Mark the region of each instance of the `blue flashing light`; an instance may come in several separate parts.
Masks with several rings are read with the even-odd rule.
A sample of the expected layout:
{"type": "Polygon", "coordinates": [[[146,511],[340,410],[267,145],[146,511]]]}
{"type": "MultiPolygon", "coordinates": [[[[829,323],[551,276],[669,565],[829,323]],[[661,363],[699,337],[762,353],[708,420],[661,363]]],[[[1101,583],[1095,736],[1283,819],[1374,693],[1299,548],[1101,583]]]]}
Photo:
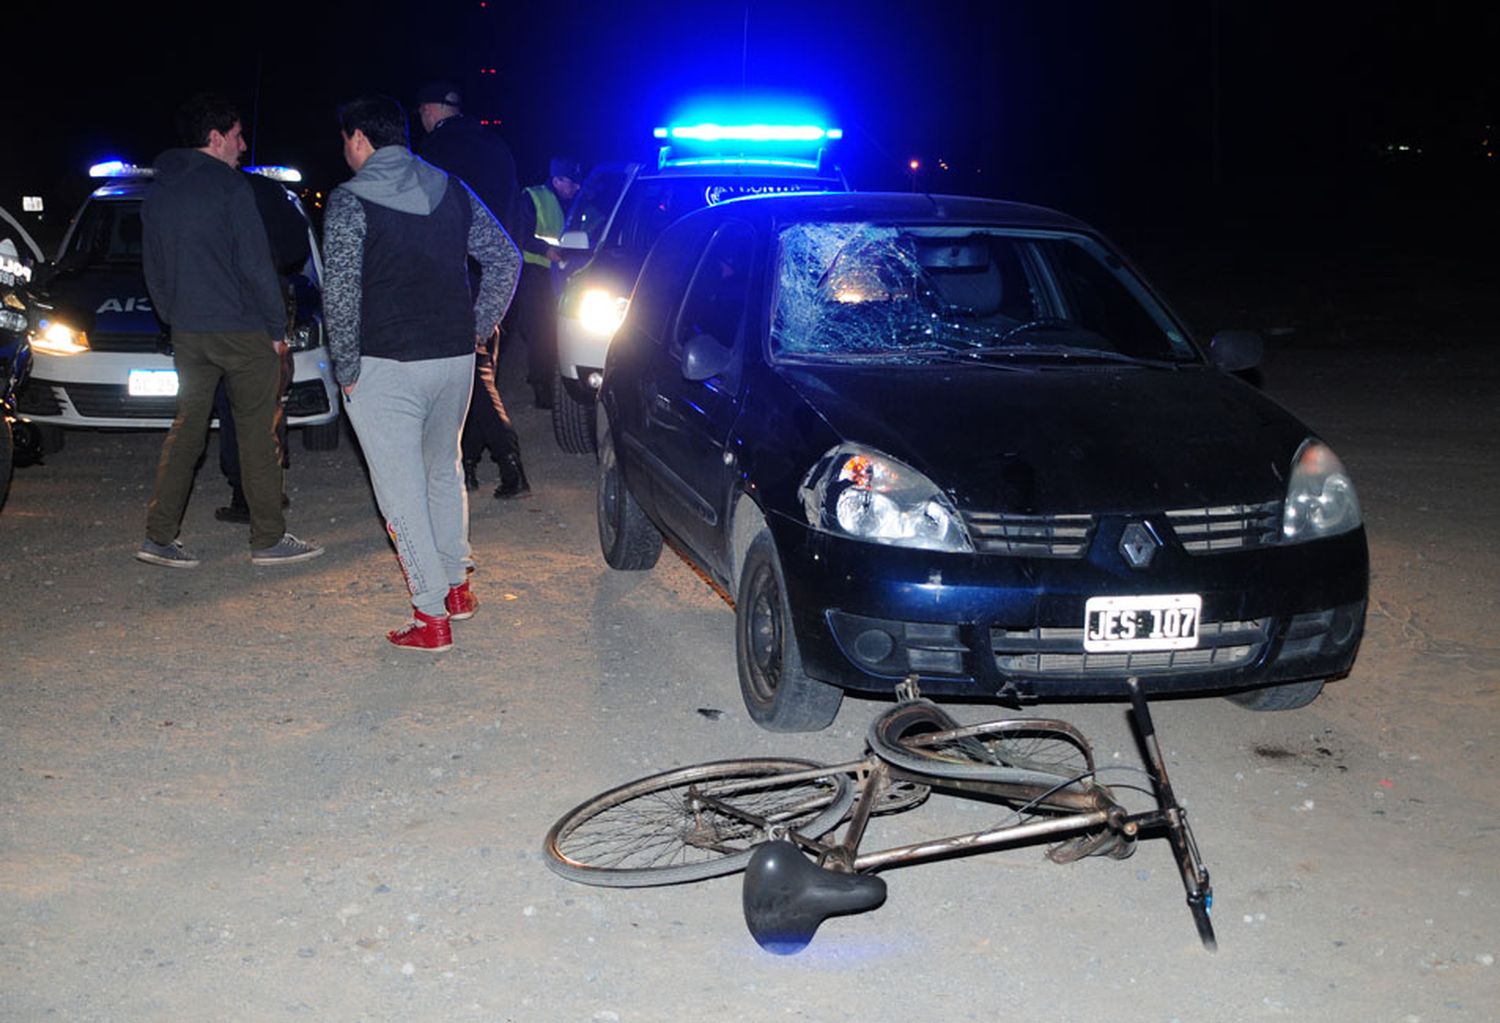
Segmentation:
{"type": "Polygon", "coordinates": [[[115,159],[92,165],[89,169],[89,178],[118,178],[151,176],[153,172],[151,168],[144,168],[115,159]]]}
{"type": "Polygon", "coordinates": [[[299,170],[288,166],[268,165],[257,165],[244,168],[247,172],[257,174],[284,183],[300,183],[303,179],[302,175],[299,170]]]}
{"type": "Polygon", "coordinates": [[[668,157],[661,162],[663,166],[683,167],[688,166],[752,166],[786,168],[792,168],[804,170],[817,170],[820,164],[815,160],[801,160],[792,158],[750,157],[700,157],[672,158],[668,157]]]}
{"type": "Polygon", "coordinates": [[[689,125],[677,125],[655,129],[654,137],[665,139],[702,142],[735,142],[812,143],[842,138],[842,131],[812,124],[782,124],[766,123],[732,124],[727,125],[709,122],[689,125]]]}

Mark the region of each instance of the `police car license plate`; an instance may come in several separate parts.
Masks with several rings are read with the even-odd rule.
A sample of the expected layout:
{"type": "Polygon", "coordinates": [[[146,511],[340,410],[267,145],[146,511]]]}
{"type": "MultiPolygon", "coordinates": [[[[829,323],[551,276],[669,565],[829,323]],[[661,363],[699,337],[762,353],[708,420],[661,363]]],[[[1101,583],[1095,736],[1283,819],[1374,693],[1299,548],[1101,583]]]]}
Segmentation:
{"type": "Polygon", "coordinates": [[[132,396],[148,397],[175,396],[178,392],[178,378],[176,370],[154,370],[134,369],[129,371],[127,385],[128,394],[132,396]]]}
{"type": "Polygon", "coordinates": [[[1086,604],[1084,628],[1084,651],[1150,651],[1194,648],[1198,645],[1202,597],[1197,594],[1090,597],[1086,604]]]}

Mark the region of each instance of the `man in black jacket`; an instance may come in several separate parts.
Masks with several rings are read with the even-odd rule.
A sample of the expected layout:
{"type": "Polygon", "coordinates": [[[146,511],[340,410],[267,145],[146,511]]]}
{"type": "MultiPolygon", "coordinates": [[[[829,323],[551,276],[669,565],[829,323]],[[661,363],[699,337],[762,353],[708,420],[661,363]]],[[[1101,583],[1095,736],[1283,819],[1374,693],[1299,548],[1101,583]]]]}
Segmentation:
{"type": "MultiPolygon", "coordinates": [[[[426,135],[418,151],[424,160],[464,181],[512,238],[516,238],[518,191],[514,160],[507,145],[496,133],[486,130],[478,121],[461,113],[461,94],[454,83],[439,81],[422,86],[417,95],[417,111],[426,135]]],[[[504,406],[496,381],[498,331],[477,341],[474,390],[462,435],[462,461],[467,489],[479,487],[477,469],[487,447],[499,468],[500,480],[493,496],[503,499],[528,496],[530,488],[521,460],[519,437],[504,406]]]]}
{"type": "Polygon", "coordinates": [[[323,549],[287,534],[281,502],[282,470],[274,436],[286,326],[285,302],[250,184],[236,168],[246,146],[235,106],[216,96],[198,96],[179,110],[179,133],[186,147],[166,151],[155,162],[155,180],[142,206],[144,273],[156,311],[170,327],[179,386],[177,413],[164,443],[147,516],[147,537],[136,556],[144,562],[176,568],[194,568],[200,563],[176,540],[198,462],[204,450],[218,380],[225,379],[236,420],[243,486],[250,511],[251,562],[264,565],[293,563],[318,556],[323,549]]]}

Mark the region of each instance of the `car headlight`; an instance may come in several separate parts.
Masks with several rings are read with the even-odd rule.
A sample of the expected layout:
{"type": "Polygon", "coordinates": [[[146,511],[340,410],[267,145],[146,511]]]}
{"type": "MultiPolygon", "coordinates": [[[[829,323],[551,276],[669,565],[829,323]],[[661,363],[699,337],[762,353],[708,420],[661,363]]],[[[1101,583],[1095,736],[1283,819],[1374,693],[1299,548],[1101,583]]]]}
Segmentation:
{"type": "Polygon", "coordinates": [[[76,330],[61,322],[43,320],[29,338],[31,346],[34,351],[60,356],[75,355],[90,349],[86,332],[76,330]]]}
{"type": "Polygon", "coordinates": [[[970,551],[973,547],[950,499],[922,474],[883,453],[848,443],[832,449],[809,471],[799,491],[809,525],[820,530],[872,542],[942,551],[970,551]]]}
{"type": "Polygon", "coordinates": [[[1362,516],[1354,486],[1342,463],[1326,444],[1310,438],[1303,442],[1294,459],[1283,512],[1282,535],[1284,543],[1296,543],[1333,536],[1356,529],[1362,524],[1362,516]]]}
{"type": "Polygon", "coordinates": [[[628,297],[616,294],[604,288],[589,288],[581,294],[578,306],[578,317],[584,329],[595,336],[611,338],[624,320],[629,301],[628,297]]]}

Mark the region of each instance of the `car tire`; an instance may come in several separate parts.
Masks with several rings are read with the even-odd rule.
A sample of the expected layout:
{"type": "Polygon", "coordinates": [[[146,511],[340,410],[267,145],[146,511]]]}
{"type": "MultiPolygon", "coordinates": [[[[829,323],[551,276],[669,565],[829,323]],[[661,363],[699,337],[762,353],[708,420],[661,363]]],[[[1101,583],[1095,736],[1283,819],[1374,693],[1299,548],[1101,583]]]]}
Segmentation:
{"type": "Polygon", "coordinates": [[[586,402],[577,399],[563,382],[559,374],[554,376],[553,385],[552,424],[555,438],[562,451],[572,454],[589,454],[595,450],[596,407],[593,399],[586,402]]]}
{"type": "Polygon", "coordinates": [[[14,458],[14,441],[11,422],[0,412],[0,508],[4,507],[11,481],[14,458]]]}
{"type": "Polygon", "coordinates": [[[663,541],[661,533],[645,514],[629,490],[620,471],[612,438],[607,430],[601,431],[596,502],[597,525],[601,551],[607,564],[617,570],[642,571],[652,569],[659,559],[663,541]]]}
{"type": "Polygon", "coordinates": [[[1226,698],[1239,706],[1256,711],[1278,711],[1299,709],[1313,702],[1320,694],[1324,685],[1323,679],[1299,682],[1266,687],[1228,694],[1226,698]]]}
{"type": "Polygon", "coordinates": [[[36,433],[42,455],[52,454],[62,451],[66,443],[66,432],[63,427],[54,424],[33,422],[32,425],[36,433]]]}
{"type": "Polygon", "coordinates": [[[781,732],[821,731],[835,719],[844,695],[842,688],[808,677],[803,669],[780,561],[770,531],[762,529],[750,542],[740,571],[736,607],[736,658],[742,698],[750,717],[765,730],[781,732]]]}
{"type": "Polygon", "coordinates": [[[341,418],[336,418],[327,423],[301,427],[302,442],[304,449],[311,451],[331,451],[339,448],[342,425],[341,418]]]}

